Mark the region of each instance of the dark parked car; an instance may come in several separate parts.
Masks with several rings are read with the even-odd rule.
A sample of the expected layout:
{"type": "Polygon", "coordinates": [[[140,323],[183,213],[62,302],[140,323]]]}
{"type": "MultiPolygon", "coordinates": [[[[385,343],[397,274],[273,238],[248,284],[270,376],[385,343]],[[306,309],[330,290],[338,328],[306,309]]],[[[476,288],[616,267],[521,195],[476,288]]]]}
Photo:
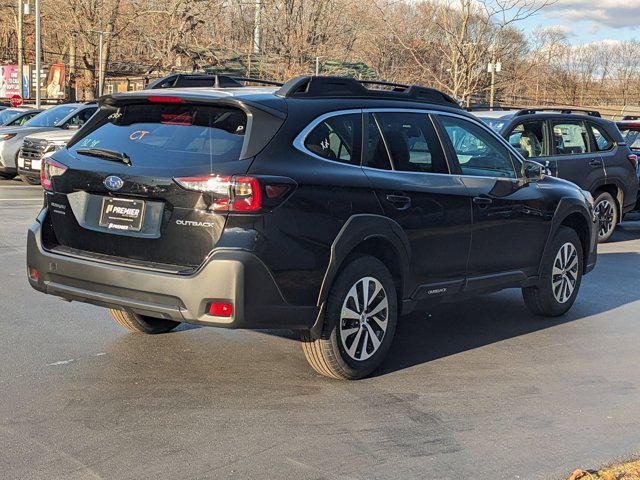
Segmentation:
{"type": "Polygon", "coordinates": [[[513,287],[522,289],[525,302],[534,313],[550,317],[566,313],[576,299],[582,276],[595,268],[597,237],[591,195],[569,182],[545,175],[540,164],[523,159],[514,148],[443,93],[418,86],[375,85],[341,77],[297,77],[279,88],[179,89],[146,91],[102,97],[99,111],[66,146],[45,160],[42,173],[46,204],[27,235],[28,280],[37,291],[107,307],[118,324],[140,333],[164,333],[184,322],[231,328],[293,329],[301,333],[304,353],[316,372],[333,378],[361,378],[379,366],[391,344],[399,316],[434,303],[513,287]]]}
{"type": "MultiPolygon", "coordinates": [[[[624,140],[634,154],[640,155],[640,118],[628,117],[624,120],[616,122],[624,140]]],[[[638,198],[636,203],[635,210],[640,210],[640,193],[639,191],[638,198]]],[[[639,182],[640,182],[640,165],[636,169],[639,182]]]]}
{"type": "Polygon", "coordinates": [[[475,114],[492,127],[527,157],[543,164],[551,175],[569,180],[591,193],[595,199],[595,208],[599,223],[599,241],[604,242],[610,238],[617,224],[626,212],[634,209],[638,193],[637,155],[631,151],[614,123],[601,118],[597,112],[571,109],[524,109],[507,111],[480,111],[475,114]]]}

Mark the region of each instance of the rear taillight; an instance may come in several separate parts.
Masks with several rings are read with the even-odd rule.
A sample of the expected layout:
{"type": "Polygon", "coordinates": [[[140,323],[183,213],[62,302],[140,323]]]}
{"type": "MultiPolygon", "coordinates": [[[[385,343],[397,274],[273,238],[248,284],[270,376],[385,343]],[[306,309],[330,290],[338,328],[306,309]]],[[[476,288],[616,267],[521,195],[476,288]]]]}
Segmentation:
{"type": "Polygon", "coordinates": [[[628,159],[631,163],[634,169],[636,169],[638,165],[638,156],[635,154],[628,154],[628,159]]]}
{"type": "Polygon", "coordinates": [[[197,191],[204,193],[209,193],[213,195],[213,201],[210,208],[215,211],[223,211],[254,212],[260,210],[262,205],[262,198],[260,184],[257,179],[250,177],[235,177],[212,175],[213,176],[193,177],[183,177],[175,178],[176,182],[185,189],[197,191]]]}
{"type": "Polygon", "coordinates": [[[49,158],[44,158],[41,167],[40,174],[41,184],[44,189],[49,191],[53,190],[53,178],[64,174],[67,169],[67,167],[49,158]]]}

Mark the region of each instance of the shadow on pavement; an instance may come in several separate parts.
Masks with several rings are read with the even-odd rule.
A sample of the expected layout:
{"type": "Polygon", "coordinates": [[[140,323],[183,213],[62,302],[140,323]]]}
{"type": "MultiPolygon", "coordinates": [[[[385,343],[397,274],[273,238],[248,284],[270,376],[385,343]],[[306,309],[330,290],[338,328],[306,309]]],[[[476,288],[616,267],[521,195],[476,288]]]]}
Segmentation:
{"type": "Polygon", "coordinates": [[[441,304],[426,312],[417,312],[400,320],[393,345],[386,360],[374,376],[382,375],[497,342],[605,312],[636,301],[640,300],[640,290],[634,287],[609,295],[605,294],[607,287],[605,278],[599,278],[604,269],[613,264],[622,265],[631,272],[640,270],[640,253],[600,253],[599,263],[593,273],[586,277],[575,304],[566,315],[554,318],[539,317],[529,312],[519,292],[512,290],[481,296],[461,302],[441,304]]]}

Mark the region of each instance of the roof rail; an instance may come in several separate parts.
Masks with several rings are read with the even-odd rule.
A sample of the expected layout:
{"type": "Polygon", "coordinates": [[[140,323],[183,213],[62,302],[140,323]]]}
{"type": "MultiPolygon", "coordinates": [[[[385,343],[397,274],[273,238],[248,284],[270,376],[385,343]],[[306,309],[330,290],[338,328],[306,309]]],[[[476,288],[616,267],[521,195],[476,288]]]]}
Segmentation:
{"type": "Polygon", "coordinates": [[[291,79],[280,88],[275,94],[287,98],[321,98],[325,97],[368,98],[417,101],[428,103],[435,103],[457,108],[461,108],[455,100],[439,90],[415,85],[407,85],[381,81],[361,80],[349,77],[331,76],[302,76],[291,79]],[[366,85],[373,85],[393,88],[390,90],[366,88],[366,85]]]}
{"type": "Polygon", "coordinates": [[[239,82],[244,82],[255,83],[274,86],[282,86],[284,82],[280,82],[271,80],[260,79],[248,77],[240,77],[232,76],[234,77],[229,77],[239,82]]]}
{"type": "Polygon", "coordinates": [[[168,88],[191,87],[235,88],[245,86],[243,82],[248,82],[268,85],[281,86],[282,83],[269,80],[264,80],[255,78],[228,76],[229,75],[206,74],[181,74],[179,73],[158,79],[150,83],[147,88],[152,89],[168,88]]]}
{"type": "Polygon", "coordinates": [[[576,113],[584,114],[595,117],[601,117],[600,111],[593,110],[583,109],[571,107],[539,107],[537,108],[526,108],[516,112],[515,116],[519,116],[538,113],[539,112],[557,112],[565,114],[569,114],[576,113]]]}

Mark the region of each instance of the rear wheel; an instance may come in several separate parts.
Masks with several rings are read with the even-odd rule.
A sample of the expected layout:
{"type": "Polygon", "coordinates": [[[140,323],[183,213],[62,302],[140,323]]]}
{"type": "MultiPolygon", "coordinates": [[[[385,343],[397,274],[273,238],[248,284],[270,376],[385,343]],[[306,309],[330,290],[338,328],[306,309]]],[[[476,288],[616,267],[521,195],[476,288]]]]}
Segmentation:
{"type": "Polygon", "coordinates": [[[396,290],[392,276],[384,264],[379,260],[370,256],[362,256],[354,259],[342,270],[335,281],[327,298],[323,331],[319,339],[312,339],[308,331],[301,334],[303,351],[310,365],[321,375],[339,379],[357,379],[366,376],[378,367],[388,353],[396,328],[398,311],[396,290]]]}
{"type": "Polygon", "coordinates": [[[564,226],[559,229],[549,250],[543,259],[542,272],[538,286],[522,288],[524,301],[528,308],[537,315],[550,316],[559,316],[567,312],[573,304],[577,296],[580,287],[583,270],[583,252],[581,243],[577,234],[574,230],[564,226]]]}
{"type": "Polygon", "coordinates": [[[619,216],[616,202],[611,194],[607,192],[603,192],[598,195],[594,201],[594,212],[598,221],[598,242],[603,243],[609,240],[613,233],[618,222],[619,216]]]}
{"type": "Polygon", "coordinates": [[[13,179],[16,175],[17,174],[13,173],[0,172],[0,179],[9,180],[13,179]]]}
{"type": "Polygon", "coordinates": [[[40,180],[35,178],[36,177],[31,177],[26,175],[20,174],[19,176],[22,181],[30,185],[38,185],[40,184],[40,180]]]}
{"type": "Polygon", "coordinates": [[[113,309],[109,309],[109,314],[118,324],[124,328],[137,333],[154,334],[159,334],[169,332],[180,324],[180,322],[140,315],[120,310],[113,309]]]}

